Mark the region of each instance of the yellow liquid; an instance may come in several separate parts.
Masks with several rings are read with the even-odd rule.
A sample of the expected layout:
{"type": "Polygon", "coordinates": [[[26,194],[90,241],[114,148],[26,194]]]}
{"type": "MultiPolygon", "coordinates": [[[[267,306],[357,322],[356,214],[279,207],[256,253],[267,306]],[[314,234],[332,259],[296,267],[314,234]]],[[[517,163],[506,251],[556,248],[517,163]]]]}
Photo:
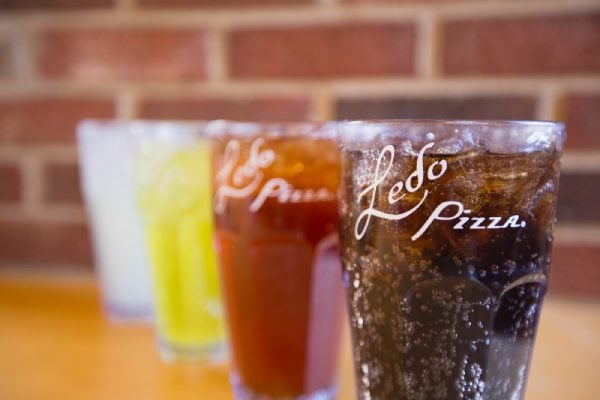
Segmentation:
{"type": "Polygon", "coordinates": [[[215,257],[212,246],[213,228],[212,224],[210,178],[210,150],[208,144],[200,143],[185,149],[167,151],[163,148],[147,149],[138,165],[141,177],[139,187],[139,200],[144,218],[146,235],[153,272],[157,331],[163,345],[184,351],[201,351],[223,342],[224,332],[221,299],[215,257]]]}

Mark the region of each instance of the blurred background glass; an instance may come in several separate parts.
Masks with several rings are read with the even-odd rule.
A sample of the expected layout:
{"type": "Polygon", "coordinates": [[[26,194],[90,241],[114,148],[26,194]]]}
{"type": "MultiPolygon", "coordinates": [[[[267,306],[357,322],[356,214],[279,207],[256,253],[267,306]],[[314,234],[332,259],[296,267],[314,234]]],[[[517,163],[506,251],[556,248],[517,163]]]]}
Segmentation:
{"type": "Polygon", "coordinates": [[[133,163],[135,144],[125,124],[116,122],[87,120],[78,126],[79,163],[81,167],[81,185],[87,208],[93,240],[96,272],[100,280],[104,307],[109,316],[116,320],[126,320],[145,319],[149,321],[152,316],[152,295],[150,285],[150,269],[134,192],[133,163]]]}
{"type": "Polygon", "coordinates": [[[156,315],[156,327],[161,357],[166,361],[181,360],[185,361],[214,360],[223,360],[225,346],[223,314],[215,255],[213,248],[213,235],[210,143],[202,138],[202,123],[150,122],[135,121],[128,125],[128,129],[135,138],[137,145],[134,163],[138,204],[143,217],[146,246],[152,265],[156,315]]]}

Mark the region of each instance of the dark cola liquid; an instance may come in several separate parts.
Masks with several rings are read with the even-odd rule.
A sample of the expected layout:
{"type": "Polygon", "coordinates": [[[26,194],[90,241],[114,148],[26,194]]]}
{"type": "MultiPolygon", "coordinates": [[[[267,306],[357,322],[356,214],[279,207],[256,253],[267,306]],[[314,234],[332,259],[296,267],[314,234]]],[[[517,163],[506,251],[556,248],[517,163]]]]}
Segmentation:
{"type": "Polygon", "coordinates": [[[374,181],[380,150],[346,151],[343,159],[344,173],[342,187],[342,253],[345,283],[350,306],[358,394],[361,399],[427,400],[442,399],[522,399],[541,305],[547,287],[560,155],[550,152],[511,154],[472,153],[456,155],[425,155],[422,161],[425,170],[437,161],[432,176],[441,171],[440,160],[446,160],[447,168],[443,175],[429,182],[425,171],[421,188],[408,193],[406,181],[416,168],[417,156],[402,156],[396,147],[393,163],[384,179],[372,192],[364,193],[374,181]],[[372,216],[362,238],[356,236],[356,224],[362,211],[370,207],[391,214],[400,214],[415,207],[423,199],[422,205],[406,218],[395,220],[372,216]],[[439,205],[446,201],[459,201],[467,212],[454,219],[458,206],[447,206],[417,240],[413,238],[439,205]],[[403,191],[393,185],[404,180],[403,191]]]}

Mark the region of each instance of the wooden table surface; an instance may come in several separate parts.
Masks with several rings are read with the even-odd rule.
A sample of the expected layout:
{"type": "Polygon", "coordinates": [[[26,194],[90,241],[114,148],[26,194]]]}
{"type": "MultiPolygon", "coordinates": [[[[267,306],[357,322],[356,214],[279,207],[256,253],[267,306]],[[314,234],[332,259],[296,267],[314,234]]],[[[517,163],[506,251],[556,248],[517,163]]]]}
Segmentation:
{"type": "MultiPolygon", "coordinates": [[[[93,399],[127,400],[144,399],[210,400],[232,399],[228,384],[226,365],[164,364],[157,358],[152,328],[143,324],[112,324],[105,319],[100,311],[97,291],[91,279],[46,278],[0,273],[0,400],[93,399]]],[[[597,400],[600,396],[598,386],[600,379],[600,302],[568,301],[550,297],[544,305],[528,388],[526,400],[597,400]]],[[[341,386],[340,399],[354,399],[354,386],[348,340],[346,335],[344,354],[341,361],[341,386]]]]}

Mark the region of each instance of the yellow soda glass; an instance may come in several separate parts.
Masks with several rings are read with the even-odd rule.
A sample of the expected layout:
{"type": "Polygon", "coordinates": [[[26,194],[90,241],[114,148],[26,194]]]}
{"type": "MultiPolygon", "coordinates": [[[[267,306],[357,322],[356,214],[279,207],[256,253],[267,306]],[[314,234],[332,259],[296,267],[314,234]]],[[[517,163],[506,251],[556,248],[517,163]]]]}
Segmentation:
{"type": "Polygon", "coordinates": [[[183,360],[219,359],[223,357],[224,331],[223,316],[215,256],[212,245],[213,227],[211,210],[210,163],[210,144],[195,134],[194,124],[164,123],[152,136],[146,132],[141,132],[137,162],[138,199],[143,217],[146,240],[152,267],[155,302],[155,319],[161,357],[166,361],[183,360]]]}

